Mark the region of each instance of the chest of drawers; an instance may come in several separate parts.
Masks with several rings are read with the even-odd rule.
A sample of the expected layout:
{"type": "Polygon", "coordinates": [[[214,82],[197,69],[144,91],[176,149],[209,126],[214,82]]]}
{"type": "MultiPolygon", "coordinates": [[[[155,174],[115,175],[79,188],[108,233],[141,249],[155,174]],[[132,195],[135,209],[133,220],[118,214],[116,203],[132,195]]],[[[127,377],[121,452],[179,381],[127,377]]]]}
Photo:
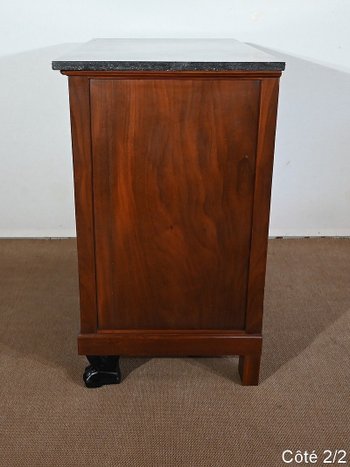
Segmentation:
{"type": "Polygon", "coordinates": [[[85,385],[92,387],[120,382],[118,356],[210,356],[239,355],[239,371],[244,385],[258,384],[262,339],[263,302],[275,129],[279,80],[284,64],[257,50],[232,40],[114,40],[91,40],[73,55],[54,61],[53,67],[69,77],[80,291],[81,331],[78,340],[79,353],[87,356],[90,363],[84,374],[85,385]]]}

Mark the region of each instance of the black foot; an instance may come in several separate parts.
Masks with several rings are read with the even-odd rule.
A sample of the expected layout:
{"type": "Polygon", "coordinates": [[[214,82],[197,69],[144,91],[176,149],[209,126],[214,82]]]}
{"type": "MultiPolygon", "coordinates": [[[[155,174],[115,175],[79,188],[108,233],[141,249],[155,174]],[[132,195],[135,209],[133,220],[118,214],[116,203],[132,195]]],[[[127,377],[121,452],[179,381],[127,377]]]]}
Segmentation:
{"type": "Polygon", "coordinates": [[[121,375],[119,365],[119,356],[87,356],[90,365],[86,367],[83,377],[84,382],[87,388],[93,388],[100,387],[104,385],[119,384],[121,380],[121,375]]]}

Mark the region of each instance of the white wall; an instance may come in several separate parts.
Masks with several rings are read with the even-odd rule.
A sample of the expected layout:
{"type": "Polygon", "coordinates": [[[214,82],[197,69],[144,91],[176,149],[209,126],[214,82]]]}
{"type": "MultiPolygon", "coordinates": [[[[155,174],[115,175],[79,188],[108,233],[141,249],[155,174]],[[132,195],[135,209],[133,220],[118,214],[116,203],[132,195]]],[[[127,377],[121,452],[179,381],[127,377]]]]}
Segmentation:
{"type": "Polygon", "coordinates": [[[72,43],[82,42],[94,37],[233,37],[260,47],[287,59],[287,68],[281,83],[280,105],[270,235],[350,235],[350,33],[350,0],[175,0],[133,0],[120,2],[115,0],[61,0],[57,2],[12,0],[1,3],[0,14],[0,236],[74,236],[74,219],[67,90],[65,77],[50,69],[50,61],[72,47],[72,43]]]}

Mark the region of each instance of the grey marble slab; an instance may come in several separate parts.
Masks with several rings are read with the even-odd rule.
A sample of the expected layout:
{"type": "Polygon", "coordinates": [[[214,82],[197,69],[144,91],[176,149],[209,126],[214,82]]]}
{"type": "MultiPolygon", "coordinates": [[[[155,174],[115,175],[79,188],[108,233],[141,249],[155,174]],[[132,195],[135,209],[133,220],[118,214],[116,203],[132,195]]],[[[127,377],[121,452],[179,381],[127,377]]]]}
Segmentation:
{"type": "Polygon", "coordinates": [[[222,71],[236,70],[247,71],[280,71],[285,69],[285,63],[266,53],[233,39],[93,39],[68,54],[58,58],[52,62],[52,68],[56,70],[77,71],[222,71]]]}

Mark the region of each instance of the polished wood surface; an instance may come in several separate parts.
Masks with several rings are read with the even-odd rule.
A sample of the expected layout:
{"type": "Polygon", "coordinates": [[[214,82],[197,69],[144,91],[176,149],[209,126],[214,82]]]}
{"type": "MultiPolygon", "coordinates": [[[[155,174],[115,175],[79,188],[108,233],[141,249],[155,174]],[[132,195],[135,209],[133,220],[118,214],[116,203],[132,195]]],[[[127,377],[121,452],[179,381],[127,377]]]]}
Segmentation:
{"type": "Polygon", "coordinates": [[[92,184],[93,178],[91,148],[90,121],[90,84],[88,79],[83,77],[77,77],[69,80],[69,87],[71,122],[73,157],[74,175],[75,205],[79,274],[80,305],[81,315],[81,332],[91,333],[97,331],[97,300],[95,261],[94,223],[93,202],[93,189],[92,184]]]}
{"type": "Polygon", "coordinates": [[[249,255],[260,88],[260,81],[216,80],[95,80],[91,80],[91,123],[94,176],[93,180],[99,329],[240,329],[244,328],[249,255]]]}
{"type": "Polygon", "coordinates": [[[246,353],[239,357],[239,372],[241,379],[243,385],[256,386],[259,382],[259,376],[261,357],[261,349],[256,348],[254,352],[250,353],[246,353]]]}
{"type": "Polygon", "coordinates": [[[241,353],[247,355],[260,355],[262,342],[262,335],[247,335],[245,332],[217,330],[219,331],[191,330],[179,330],[175,331],[155,330],[123,330],[125,331],[103,332],[95,334],[83,334],[78,337],[79,351],[82,354],[92,353],[98,355],[106,355],[113,354],[117,348],[121,355],[130,356],[207,356],[236,355],[241,353]]]}
{"type": "Polygon", "coordinates": [[[263,307],[267,253],[271,186],[273,166],[275,134],[279,80],[275,78],[262,80],[261,87],[259,125],[257,154],[255,175],[253,219],[252,224],[250,259],[248,289],[247,311],[245,328],[247,332],[261,332],[262,328],[263,307]]]}
{"type": "Polygon", "coordinates": [[[270,198],[279,73],[233,72],[160,72],[69,72],[73,148],[81,305],[81,334],[78,340],[80,354],[95,355],[175,356],[194,355],[240,355],[239,369],[243,384],[254,385],[258,383],[261,353],[263,302],[270,198]]]}

